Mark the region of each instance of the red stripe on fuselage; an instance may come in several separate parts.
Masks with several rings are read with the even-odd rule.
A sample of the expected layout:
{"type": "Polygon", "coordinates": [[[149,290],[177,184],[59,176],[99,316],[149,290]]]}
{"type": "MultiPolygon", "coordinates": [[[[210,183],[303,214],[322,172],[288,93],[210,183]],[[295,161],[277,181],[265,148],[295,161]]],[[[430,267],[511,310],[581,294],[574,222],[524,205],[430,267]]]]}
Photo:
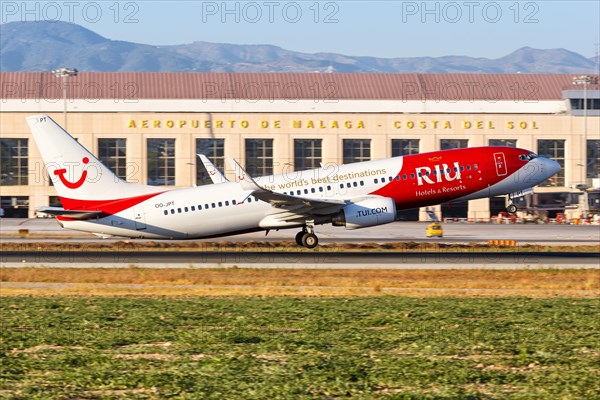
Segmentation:
{"type": "Polygon", "coordinates": [[[499,176],[496,169],[494,154],[501,152],[505,154],[508,175],[512,174],[525,165],[528,161],[521,160],[518,155],[530,153],[524,149],[501,147],[481,147],[449,150],[404,156],[402,168],[395,176],[382,187],[370,194],[393,198],[398,208],[402,209],[419,207],[443,203],[453,200],[489,187],[506,178],[506,174],[499,176]],[[459,175],[453,170],[457,166],[459,175]],[[422,177],[418,176],[421,171],[422,177]],[[429,170],[430,174],[426,175],[429,170]]]}
{"type": "Polygon", "coordinates": [[[72,199],[64,197],[59,197],[65,210],[81,210],[100,211],[107,215],[112,215],[139,204],[146,200],[163,193],[165,191],[122,199],[106,200],[88,200],[72,199]]]}

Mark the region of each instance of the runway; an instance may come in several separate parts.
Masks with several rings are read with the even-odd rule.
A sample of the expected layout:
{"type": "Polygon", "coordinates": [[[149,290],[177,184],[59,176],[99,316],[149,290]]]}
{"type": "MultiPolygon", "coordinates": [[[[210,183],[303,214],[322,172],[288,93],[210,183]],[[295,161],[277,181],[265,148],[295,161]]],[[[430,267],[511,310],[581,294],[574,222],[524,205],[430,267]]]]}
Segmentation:
{"type": "MultiPolygon", "coordinates": [[[[322,244],[345,243],[425,242],[439,244],[474,243],[487,243],[489,239],[516,240],[518,245],[515,249],[482,253],[472,249],[466,253],[451,252],[442,248],[434,252],[349,252],[344,249],[318,248],[314,251],[296,251],[296,247],[275,250],[270,248],[248,251],[241,246],[238,251],[168,251],[169,245],[183,241],[162,241],[166,249],[155,251],[120,249],[112,252],[96,250],[83,251],[70,249],[69,244],[88,244],[121,242],[123,238],[101,239],[93,235],[61,229],[53,219],[1,219],[0,224],[0,233],[3,243],[59,243],[66,252],[52,251],[2,251],[1,264],[5,267],[67,267],[98,268],[109,267],[180,268],[263,268],[372,269],[481,269],[550,268],[600,268],[599,254],[567,253],[530,253],[520,251],[519,246],[528,244],[549,245],[594,245],[600,243],[600,227],[592,225],[583,226],[569,225],[515,225],[450,223],[444,224],[444,238],[425,238],[426,223],[410,222],[400,222],[358,230],[347,230],[330,226],[318,226],[316,230],[322,244]],[[28,235],[22,237],[18,235],[19,229],[28,229],[28,235]]],[[[237,243],[254,242],[293,241],[296,230],[271,231],[267,236],[262,232],[209,240],[213,242],[227,241],[237,243]]],[[[133,239],[133,243],[146,241],[133,239]]]]}
{"type": "MultiPolygon", "coordinates": [[[[451,223],[444,224],[444,238],[426,238],[425,233],[427,223],[417,222],[395,222],[390,224],[356,230],[349,230],[329,225],[317,226],[315,230],[322,244],[372,242],[376,243],[413,241],[418,242],[451,243],[485,243],[489,240],[515,240],[520,244],[559,245],[600,244],[600,226],[594,225],[513,224],[451,223]]],[[[53,219],[0,219],[0,236],[3,242],[60,242],[101,242],[108,243],[123,240],[122,238],[101,239],[94,235],[62,229],[53,219]],[[17,234],[25,228],[30,235],[21,237],[17,234]]],[[[222,240],[236,242],[294,240],[296,229],[289,230],[271,231],[266,236],[264,232],[253,233],[207,240],[213,242],[218,242],[222,240]]]]}
{"type": "Polygon", "coordinates": [[[554,268],[567,269],[577,269],[600,268],[600,254],[570,252],[566,253],[545,253],[512,251],[459,253],[446,251],[432,252],[371,252],[367,253],[326,251],[305,252],[265,249],[261,251],[182,251],[176,252],[140,251],[2,251],[2,267],[98,268],[130,268],[134,267],[155,268],[268,268],[291,269],[478,269],[554,268]]]}

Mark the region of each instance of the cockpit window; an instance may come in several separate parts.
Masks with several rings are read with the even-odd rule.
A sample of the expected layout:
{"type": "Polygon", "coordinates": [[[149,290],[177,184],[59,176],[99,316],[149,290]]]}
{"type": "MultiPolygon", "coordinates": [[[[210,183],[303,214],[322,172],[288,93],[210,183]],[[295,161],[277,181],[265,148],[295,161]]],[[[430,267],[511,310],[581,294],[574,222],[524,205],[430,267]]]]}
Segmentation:
{"type": "Polygon", "coordinates": [[[530,161],[538,157],[535,153],[531,153],[527,154],[521,154],[519,157],[520,160],[525,161],[530,161]]]}

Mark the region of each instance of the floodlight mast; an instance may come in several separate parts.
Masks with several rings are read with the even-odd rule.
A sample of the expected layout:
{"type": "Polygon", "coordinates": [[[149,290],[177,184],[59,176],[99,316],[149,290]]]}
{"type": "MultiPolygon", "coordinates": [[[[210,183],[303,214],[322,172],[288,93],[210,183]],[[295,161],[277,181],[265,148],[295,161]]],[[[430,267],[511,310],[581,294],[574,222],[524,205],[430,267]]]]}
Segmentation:
{"type": "Polygon", "coordinates": [[[64,128],[66,131],[68,127],[67,118],[67,78],[77,76],[79,70],[72,68],[68,68],[62,67],[51,71],[55,78],[63,78],[63,100],[64,104],[63,115],[63,122],[64,128]]]}
{"type": "Polygon", "coordinates": [[[583,115],[584,121],[583,144],[583,180],[585,182],[581,185],[576,185],[583,191],[584,197],[584,208],[582,211],[585,219],[587,216],[589,207],[588,200],[587,184],[588,174],[588,162],[587,133],[588,129],[587,112],[587,86],[591,84],[597,84],[597,77],[586,75],[580,75],[572,78],[573,85],[583,85],[583,115]]]}

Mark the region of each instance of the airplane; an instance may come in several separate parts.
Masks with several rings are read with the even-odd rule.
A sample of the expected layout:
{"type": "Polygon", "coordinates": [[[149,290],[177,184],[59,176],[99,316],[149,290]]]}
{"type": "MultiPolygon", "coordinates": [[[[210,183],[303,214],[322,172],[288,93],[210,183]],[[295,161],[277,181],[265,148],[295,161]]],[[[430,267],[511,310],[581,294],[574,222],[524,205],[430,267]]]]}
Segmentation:
{"type": "Polygon", "coordinates": [[[525,149],[497,146],[444,150],[336,166],[325,165],[317,169],[270,176],[252,177],[233,159],[227,159],[235,168],[235,180],[229,181],[204,157],[200,157],[213,179],[213,184],[187,188],[169,188],[126,182],[118,177],[47,115],[33,115],[26,119],[62,203],[62,207],[47,207],[41,210],[56,217],[62,228],[95,233],[100,236],[157,239],[203,239],[277,229],[300,229],[295,238],[298,245],[314,249],[318,244],[314,226],[326,224],[356,229],[394,222],[398,210],[435,205],[446,202],[485,198],[527,190],[556,174],[561,169],[559,164],[525,149]]]}

